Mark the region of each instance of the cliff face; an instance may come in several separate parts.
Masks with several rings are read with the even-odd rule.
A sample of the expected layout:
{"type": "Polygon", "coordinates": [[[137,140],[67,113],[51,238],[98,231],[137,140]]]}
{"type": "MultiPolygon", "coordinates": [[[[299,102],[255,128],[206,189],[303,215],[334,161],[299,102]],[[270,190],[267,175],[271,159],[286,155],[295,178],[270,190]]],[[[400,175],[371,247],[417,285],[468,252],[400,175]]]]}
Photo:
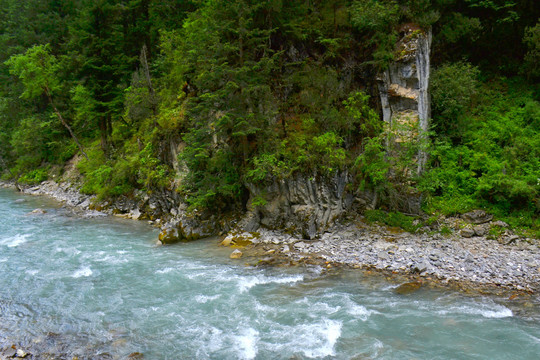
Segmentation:
{"type": "Polygon", "coordinates": [[[261,226],[271,229],[287,229],[297,233],[308,239],[312,239],[332,224],[351,207],[353,200],[352,194],[346,190],[346,186],[351,180],[347,172],[340,172],[329,178],[312,177],[302,174],[289,179],[273,179],[269,185],[263,186],[248,184],[250,199],[248,203],[248,213],[240,224],[244,231],[253,231],[261,226]],[[254,199],[263,199],[257,205],[254,204],[254,199]]]}
{"type": "MultiPolygon", "coordinates": [[[[245,184],[250,194],[246,214],[231,221],[219,220],[214,216],[212,221],[204,216],[187,216],[182,209],[175,211],[173,217],[164,227],[163,238],[165,243],[176,239],[185,240],[226,232],[232,229],[254,232],[261,227],[291,231],[307,239],[315,238],[351,209],[355,196],[346,188],[353,178],[346,172],[341,172],[329,178],[300,174],[287,179],[272,179],[264,185],[245,184]]],[[[384,121],[387,125],[387,131],[394,132],[388,139],[388,152],[404,150],[404,143],[415,143],[421,141],[429,126],[430,111],[428,87],[430,72],[430,58],[431,30],[423,30],[412,24],[407,24],[402,27],[401,37],[396,46],[396,59],[378,78],[378,85],[384,121]]],[[[419,211],[420,194],[407,192],[403,198],[407,204],[401,207],[410,212],[419,211]]],[[[408,172],[422,172],[426,162],[426,154],[420,150],[408,172]]],[[[371,194],[365,193],[358,202],[367,206],[366,197],[371,194]]]]}
{"type": "MultiPolygon", "coordinates": [[[[395,139],[396,142],[417,141],[426,133],[429,127],[430,109],[430,102],[428,90],[430,71],[430,62],[431,30],[423,30],[412,24],[407,24],[402,27],[402,36],[396,45],[397,58],[379,77],[379,91],[382,108],[383,119],[388,126],[394,129],[398,128],[398,135],[395,139]]],[[[417,173],[423,172],[426,161],[426,154],[420,150],[417,160],[417,173]]]]}
{"type": "MultiPolygon", "coordinates": [[[[290,231],[306,239],[315,238],[351,209],[355,196],[353,192],[348,190],[347,184],[352,182],[352,176],[345,171],[330,177],[323,177],[315,175],[299,174],[287,179],[270,179],[264,184],[244,184],[250,193],[246,213],[227,217],[206,210],[203,214],[189,214],[180,200],[165,205],[161,216],[155,204],[147,204],[145,213],[157,212],[149,218],[161,217],[163,230],[160,238],[164,244],[182,240],[192,240],[202,237],[226,233],[231,230],[253,232],[261,228],[290,231]]],[[[388,132],[394,135],[388,137],[388,152],[404,151],[407,143],[418,143],[428,130],[430,113],[428,88],[430,71],[430,58],[431,30],[423,30],[413,24],[407,24],[402,27],[401,37],[396,46],[396,60],[377,78],[383,117],[388,132]]],[[[403,198],[407,205],[402,207],[404,211],[414,212],[419,210],[419,194],[406,191],[403,198]]],[[[420,150],[406,173],[422,172],[426,162],[426,154],[420,150]]],[[[356,198],[360,206],[366,206],[371,201],[366,201],[370,194],[366,193],[356,198]]],[[[183,168],[178,163],[176,169],[183,168]]],[[[173,146],[173,152],[178,150],[173,146]]],[[[171,158],[176,159],[176,153],[171,158]]]]}

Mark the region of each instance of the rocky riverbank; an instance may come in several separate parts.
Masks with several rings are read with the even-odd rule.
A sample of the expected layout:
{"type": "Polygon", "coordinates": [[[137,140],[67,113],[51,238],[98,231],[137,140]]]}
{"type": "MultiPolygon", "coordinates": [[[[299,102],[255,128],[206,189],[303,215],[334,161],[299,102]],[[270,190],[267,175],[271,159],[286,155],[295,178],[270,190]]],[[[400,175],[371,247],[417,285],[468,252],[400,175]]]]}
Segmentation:
{"type": "Polygon", "coordinates": [[[395,229],[356,221],[345,225],[338,225],[330,231],[322,234],[318,240],[308,241],[278,232],[263,231],[258,234],[237,234],[224,239],[226,245],[230,243],[234,246],[236,239],[250,240],[254,243],[241,250],[247,255],[258,255],[263,263],[271,263],[288,261],[294,264],[303,263],[320,264],[328,268],[343,266],[381,271],[396,275],[409,275],[417,279],[422,278],[442,285],[451,284],[467,288],[481,287],[487,290],[498,288],[536,293],[540,290],[540,249],[536,241],[515,236],[510,244],[505,244],[485,236],[464,237],[456,234],[446,236],[439,234],[412,234],[395,229]]]}
{"type": "MultiPolygon", "coordinates": [[[[540,243],[537,239],[527,238],[514,234],[505,223],[493,220],[491,216],[480,210],[454,218],[439,219],[435,225],[421,229],[419,233],[412,234],[399,229],[365,222],[361,215],[352,215],[310,240],[283,232],[261,228],[254,232],[246,232],[228,225],[221,233],[222,245],[240,248],[232,257],[252,257],[257,264],[318,264],[330,269],[341,266],[379,271],[395,275],[403,275],[434,281],[441,285],[460,284],[464,287],[516,290],[538,294],[540,290],[540,243]],[[448,229],[449,234],[441,235],[440,228],[448,229]]],[[[67,183],[61,184],[49,181],[33,187],[19,188],[22,192],[33,195],[45,195],[56,199],[86,216],[112,214],[135,219],[148,218],[148,214],[132,204],[121,212],[117,203],[104,206],[92,204],[93,198],[79,193],[76,188],[67,183]]],[[[157,226],[163,225],[169,213],[160,215],[156,210],[150,222],[157,226]]],[[[156,209],[152,204],[158,203],[160,199],[147,197],[145,203],[156,209]]]]}

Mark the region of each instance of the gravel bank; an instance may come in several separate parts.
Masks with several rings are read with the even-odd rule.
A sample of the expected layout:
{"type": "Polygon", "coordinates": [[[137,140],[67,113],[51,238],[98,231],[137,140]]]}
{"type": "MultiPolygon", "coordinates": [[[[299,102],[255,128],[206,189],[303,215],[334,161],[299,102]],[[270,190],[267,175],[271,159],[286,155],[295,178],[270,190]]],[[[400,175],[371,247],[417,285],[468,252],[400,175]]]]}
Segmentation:
{"type": "Polygon", "coordinates": [[[262,262],[274,262],[273,258],[287,259],[294,263],[318,263],[328,267],[342,266],[378,270],[394,274],[410,275],[436,281],[442,285],[453,283],[461,284],[469,289],[480,288],[501,288],[528,292],[538,294],[540,290],[540,248],[537,240],[520,238],[516,236],[510,237],[510,243],[506,244],[483,236],[465,237],[455,234],[444,236],[440,234],[412,234],[387,227],[358,222],[345,226],[337,226],[332,230],[321,235],[318,240],[308,241],[273,231],[263,231],[255,236],[248,234],[238,234],[232,237],[234,244],[234,238],[243,237],[252,241],[254,245],[243,250],[248,256],[254,254],[262,257],[262,262]]]}

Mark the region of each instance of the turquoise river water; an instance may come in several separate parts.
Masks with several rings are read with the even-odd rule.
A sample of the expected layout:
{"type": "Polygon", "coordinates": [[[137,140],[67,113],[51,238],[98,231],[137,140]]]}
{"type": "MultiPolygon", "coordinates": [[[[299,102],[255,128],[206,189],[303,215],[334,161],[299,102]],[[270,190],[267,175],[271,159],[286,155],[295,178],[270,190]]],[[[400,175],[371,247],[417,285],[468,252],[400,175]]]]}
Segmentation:
{"type": "Polygon", "coordinates": [[[410,295],[398,295],[393,291],[396,285],[355,271],[345,271],[325,276],[318,268],[254,268],[227,257],[231,250],[218,247],[215,240],[205,240],[165,247],[156,245],[157,231],[144,223],[113,218],[83,218],[74,216],[46,198],[25,196],[8,189],[0,189],[0,344],[19,343],[42,353],[53,353],[92,359],[125,359],[134,352],[143,353],[145,359],[525,359],[540,359],[540,312],[535,304],[514,305],[510,301],[493,297],[469,296],[454,292],[422,289],[410,295]],[[27,214],[38,207],[46,210],[46,214],[27,214]]]}

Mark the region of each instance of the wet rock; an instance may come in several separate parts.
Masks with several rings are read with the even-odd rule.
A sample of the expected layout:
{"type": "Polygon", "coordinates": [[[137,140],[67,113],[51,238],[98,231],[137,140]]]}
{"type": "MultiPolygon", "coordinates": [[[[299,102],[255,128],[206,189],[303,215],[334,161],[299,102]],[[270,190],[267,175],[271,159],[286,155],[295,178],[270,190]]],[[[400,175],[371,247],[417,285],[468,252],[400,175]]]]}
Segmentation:
{"type": "Polygon", "coordinates": [[[238,250],[240,249],[236,249],[230,254],[230,258],[233,259],[240,259],[243,255],[242,251],[238,250]]]}
{"type": "Polygon", "coordinates": [[[138,352],[135,352],[128,355],[128,359],[133,360],[140,360],[144,358],[144,356],[143,354],[138,352]]]}
{"type": "Polygon", "coordinates": [[[407,295],[415,292],[421,288],[422,284],[419,282],[408,282],[410,283],[405,283],[397,287],[394,291],[398,294],[403,295],[407,295]]]}
{"type": "Polygon", "coordinates": [[[225,246],[245,247],[252,244],[252,243],[257,241],[258,233],[252,233],[244,232],[232,231],[224,238],[220,245],[225,246]]]}
{"type": "Polygon", "coordinates": [[[130,213],[130,217],[135,220],[138,220],[141,216],[142,215],[140,210],[137,208],[133,210],[130,213]]]}
{"type": "Polygon", "coordinates": [[[20,349],[17,349],[16,354],[17,357],[20,358],[26,358],[24,357],[28,356],[28,352],[27,354],[24,350],[20,349]]]}
{"type": "Polygon", "coordinates": [[[1,354],[6,358],[11,358],[15,356],[17,352],[15,345],[11,345],[13,346],[7,348],[3,350],[1,354]]]}
{"type": "Polygon", "coordinates": [[[233,241],[232,237],[228,236],[220,242],[221,247],[222,246],[226,246],[227,247],[232,245],[232,239],[233,241]]]}
{"type": "Polygon", "coordinates": [[[30,214],[35,214],[40,215],[38,214],[43,214],[47,213],[47,211],[43,209],[39,208],[38,208],[34,210],[29,213],[30,214]]]}
{"type": "Polygon", "coordinates": [[[488,222],[492,220],[493,216],[493,215],[489,214],[482,210],[474,210],[472,211],[461,215],[462,219],[472,224],[483,224],[488,222]]]}
{"type": "Polygon", "coordinates": [[[470,238],[474,236],[475,236],[475,231],[473,229],[467,228],[465,228],[461,230],[460,233],[461,236],[466,238],[470,238]]]}
{"type": "Polygon", "coordinates": [[[166,226],[168,227],[163,228],[160,233],[158,239],[159,237],[159,241],[163,244],[172,244],[177,242],[180,241],[178,230],[176,227],[170,226],[166,226]]]}

